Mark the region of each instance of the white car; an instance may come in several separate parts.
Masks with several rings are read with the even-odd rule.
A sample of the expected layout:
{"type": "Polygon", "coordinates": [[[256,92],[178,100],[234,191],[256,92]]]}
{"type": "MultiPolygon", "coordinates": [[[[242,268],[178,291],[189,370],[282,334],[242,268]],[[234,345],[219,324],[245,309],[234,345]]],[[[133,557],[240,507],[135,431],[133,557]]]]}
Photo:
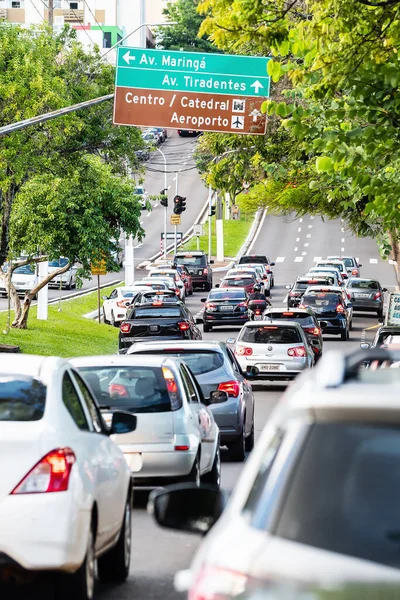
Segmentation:
{"type": "Polygon", "coordinates": [[[343,280],[348,278],[348,274],[346,266],[343,260],[334,260],[324,260],[316,262],[315,266],[323,268],[324,267],[332,267],[330,266],[337,268],[340,272],[342,276],[343,280]]]}
{"type": "Polygon", "coordinates": [[[200,479],[218,487],[220,482],[219,430],[208,404],[226,402],[228,398],[227,392],[218,390],[211,392],[211,398],[205,399],[195,378],[182,360],[162,356],[136,355],[120,356],[100,356],[75,358],[70,360],[90,385],[100,404],[107,406],[106,410],[123,409],[138,415],[138,425],[135,432],[116,436],[115,440],[125,455],[134,477],[135,487],[150,488],[185,480],[200,484],[200,479]]]}
{"type": "Polygon", "coordinates": [[[145,209],[147,204],[148,194],[144,187],[142,185],[138,185],[135,189],[134,191],[134,195],[137,196],[142,209],[145,209]]]}
{"type": "Polygon", "coordinates": [[[114,326],[118,326],[126,317],[127,309],[139,293],[141,291],[148,289],[144,286],[136,286],[134,287],[118,287],[113,290],[109,296],[103,296],[103,319],[104,323],[114,326]]]}
{"type": "Polygon", "coordinates": [[[132,284],[129,288],[141,291],[145,291],[150,288],[156,290],[168,290],[169,288],[166,282],[167,281],[157,280],[144,278],[137,281],[132,284]]]}
{"type": "Polygon", "coordinates": [[[332,266],[330,267],[314,267],[310,268],[307,274],[308,275],[313,276],[316,274],[323,274],[327,275],[327,274],[331,275],[332,274],[335,276],[336,280],[336,285],[343,285],[344,279],[342,275],[338,269],[332,266]]]}
{"type": "Polygon", "coordinates": [[[356,258],[351,256],[340,256],[336,255],[334,256],[327,256],[328,260],[339,260],[343,261],[346,267],[349,276],[360,277],[360,269],[362,266],[362,264],[359,264],[356,258]]]}
{"type": "Polygon", "coordinates": [[[14,571],[21,575],[47,571],[55,572],[56,597],[78,600],[92,600],[94,592],[95,563],[96,559],[100,579],[104,581],[122,581],[128,576],[130,557],[132,489],[131,474],[123,454],[110,437],[111,433],[132,431],[136,426],[136,418],[129,413],[115,412],[109,428],[104,422],[90,390],[82,378],[67,361],[54,357],[2,354],[0,370],[0,455],[4,458],[0,462],[0,577],[5,574],[12,580],[14,571]]]}
{"type": "Polygon", "coordinates": [[[185,286],[179,273],[176,269],[162,267],[158,267],[150,270],[149,277],[169,277],[174,281],[180,292],[180,297],[182,301],[184,301],[186,294],[185,286]]]}
{"type": "Polygon", "coordinates": [[[268,322],[247,322],[241,329],[237,339],[234,353],[243,371],[248,378],[267,379],[291,379],[307,368],[311,368],[315,362],[315,355],[308,341],[306,334],[300,324],[293,321],[272,320],[268,322]]]}
{"type": "MultiPolygon", "coordinates": [[[[162,526],[204,534],[211,529],[201,543],[189,570],[178,574],[175,579],[176,588],[181,592],[186,590],[193,599],[211,599],[251,598],[246,594],[264,584],[265,590],[259,600],[302,599],[397,598],[400,582],[398,535],[400,524],[399,501],[400,477],[400,413],[399,398],[400,370],[394,369],[364,370],[363,363],[368,356],[366,352],[349,355],[333,352],[323,356],[316,369],[303,374],[288,388],[271,415],[257,444],[248,459],[225,510],[223,494],[211,489],[181,486],[153,492],[148,507],[162,526]]],[[[372,358],[384,359],[385,353],[370,350],[372,358]]],[[[399,356],[386,352],[390,361],[399,360],[399,356]]]]}
{"type": "MultiPolygon", "coordinates": [[[[15,288],[17,292],[17,294],[21,295],[28,291],[32,290],[39,283],[39,279],[38,274],[36,267],[28,264],[16,268],[12,274],[11,281],[15,288]]],[[[6,289],[3,281],[0,281],[0,295],[6,295],[6,289]]]]}
{"type": "MultiPolygon", "coordinates": [[[[55,287],[60,288],[60,285],[65,288],[69,290],[73,287],[77,288],[76,287],[76,275],[77,267],[73,265],[64,273],[55,277],[54,279],[49,282],[49,287],[55,287]]],[[[48,268],[49,274],[57,269],[61,268],[67,265],[69,261],[66,257],[61,257],[55,260],[49,261],[48,268]]]]}
{"type": "Polygon", "coordinates": [[[178,297],[182,300],[182,291],[177,285],[175,281],[171,277],[167,276],[162,276],[156,273],[153,274],[153,275],[142,279],[142,282],[148,284],[154,283],[154,284],[158,283],[158,284],[162,283],[168,288],[166,289],[174,290],[178,297]]]}

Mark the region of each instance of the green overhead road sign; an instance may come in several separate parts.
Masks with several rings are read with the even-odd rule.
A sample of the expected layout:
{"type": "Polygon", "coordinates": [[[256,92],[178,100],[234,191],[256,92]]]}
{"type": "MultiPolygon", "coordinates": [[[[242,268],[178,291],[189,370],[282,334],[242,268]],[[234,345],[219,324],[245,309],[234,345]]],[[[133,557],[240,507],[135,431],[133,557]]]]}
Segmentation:
{"type": "Polygon", "coordinates": [[[150,50],[120,46],[118,50],[116,76],[116,86],[144,89],[182,91],[190,92],[264,97],[269,95],[270,79],[267,72],[268,57],[253,57],[238,55],[212,54],[203,54],[195,52],[182,52],[162,50],[150,50]]]}

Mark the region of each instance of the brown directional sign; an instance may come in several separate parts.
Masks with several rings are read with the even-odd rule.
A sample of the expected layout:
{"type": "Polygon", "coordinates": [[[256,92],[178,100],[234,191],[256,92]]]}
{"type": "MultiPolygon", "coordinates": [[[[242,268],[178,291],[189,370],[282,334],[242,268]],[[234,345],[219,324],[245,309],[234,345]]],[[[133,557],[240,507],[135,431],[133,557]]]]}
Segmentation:
{"type": "Polygon", "coordinates": [[[185,130],[211,131],[257,135],[263,135],[266,130],[266,115],[260,111],[265,98],[234,95],[213,94],[165,90],[153,90],[125,87],[116,87],[115,91],[114,112],[114,124],[121,125],[150,126],[180,129],[185,130]]]}

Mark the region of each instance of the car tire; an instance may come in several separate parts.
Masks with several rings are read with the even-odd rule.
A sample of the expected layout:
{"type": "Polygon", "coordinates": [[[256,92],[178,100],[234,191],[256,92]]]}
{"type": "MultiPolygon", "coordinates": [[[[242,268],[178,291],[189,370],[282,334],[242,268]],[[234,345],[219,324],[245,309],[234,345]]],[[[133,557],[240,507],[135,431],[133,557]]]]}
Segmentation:
{"type": "Polygon", "coordinates": [[[249,452],[254,448],[255,438],[254,423],[254,419],[253,419],[251,432],[249,436],[245,439],[245,449],[248,453],[249,452]]]}
{"type": "Polygon", "coordinates": [[[220,444],[218,440],[216,452],[211,470],[202,477],[202,482],[215,486],[216,490],[220,488],[221,478],[221,469],[220,448],[220,444]]]}
{"type": "Polygon", "coordinates": [[[103,320],[104,324],[105,324],[109,325],[110,323],[106,318],[106,313],[104,309],[103,310],[103,320]]]}
{"type": "Polygon", "coordinates": [[[353,328],[353,321],[351,320],[349,324],[349,330],[351,331],[353,328]]]}
{"type": "Polygon", "coordinates": [[[200,487],[201,482],[200,471],[200,458],[199,454],[197,454],[191,470],[189,474],[186,479],[186,481],[195,483],[197,487],[200,487]]]}
{"type": "Polygon", "coordinates": [[[132,508],[130,497],[126,502],[123,522],[117,544],[98,559],[97,564],[99,580],[103,583],[116,583],[125,581],[129,574],[131,551],[132,508]]]}
{"type": "Polygon", "coordinates": [[[347,327],[345,330],[341,332],[341,340],[346,341],[348,338],[349,337],[347,327]]]}
{"type": "Polygon", "coordinates": [[[70,279],[68,283],[69,284],[65,284],[67,285],[65,286],[67,290],[71,290],[72,286],[72,279],[70,279]]]}
{"type": "Polygon", "coordinates": [[[210,325],[204,322],[203,325],[203,330],[204,334],[206,332],[211,332],[212,330],[212,325],[210,325]]]}
{"type": "Polygon", "coordinates": [[[94,596],[95,570],[94,536],[93,525],[92,524],[89,531],[87,550],[83,563],[75,573],[71,574],[60,574],[58,577],[58,588],[56,597],[61,600],[92,600],[94,596]]]}
{"type": "Polygon", "coordinates": [[[208,283],[205,283],[204,287],[205,291],[210,291],[212,288],[212,283],[206,282],[208,283]]]}
{"type": "Polygon", "coordinates": [[[111,311],[110,320],[110,325],[114,327],[117,327],[118,325],[116,321],[115,322],[115,317],[113,311],[111,311]]]}
{"type": "Polygon", "coordinates": [[[236,441],[229,445],[230,456],[233,461],[238,462],[243,462],[245,459],[245,442],[244,431],[242,427],[241,432],[236,441]]]}
{"type": "Polygon", "coordinates": [[[383,318],[383,310],[379,310],[381,311],[377,311],[377,315],[378,319],[383,318]]]}
{"type": "Polygon", "coordinates": [[[270,287],[273,288],[275,286],[274,281],[274,276],[273,278],[272,276],[271,281],[270,287]]]}
{"type": "Polygon", "coordinates": [[[193,288],[192,288],[188,291],[188,295],[191,296],[193,295],[193,288]]]}

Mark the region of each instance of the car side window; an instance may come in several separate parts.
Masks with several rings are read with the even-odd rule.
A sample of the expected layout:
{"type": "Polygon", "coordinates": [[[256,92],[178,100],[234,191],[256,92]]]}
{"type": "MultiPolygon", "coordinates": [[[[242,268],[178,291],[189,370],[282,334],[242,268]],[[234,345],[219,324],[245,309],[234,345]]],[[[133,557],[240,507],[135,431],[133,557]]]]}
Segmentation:
{"type": "Polygon", "coordinates": [[[74,372],[74,377],[77,384],[81,392],[88,410],[90,414],[93,425],[95,432],[99,433],[103,433],[103,427],[101,415],[85,383],[81,377],[77,372],[74,372]]]}
{"type": "Polygon", "coordinates": [[[109,297],[109,299],[115,299],[117,296],[117,292],[118,291],[114,290],[113,291],[109,297]]]}
{"type": "Polygon", "coordinates": [[[186,369],[183,365],[181,365],[180,370],[185,389],[189,402],[193,402],[197,403],[199,402],[197,393],[190,377],[186,369]]]}
{"type": "Polygon", "coordinates": [[[242,372],[241,371],[236,359],[231,349],[227,347],[227,353],[231,363],[232,363],[233,370],[238,373],[242,372]]]}
{"type": "Polygon", "coordinates": [[[62,396],[63,402],[75,423],[79,429],[86,431],[90,430],[88,422],[83,408],[80,399],[69,374],[66,372],[63,377],[62,386],[62,396]]]}

